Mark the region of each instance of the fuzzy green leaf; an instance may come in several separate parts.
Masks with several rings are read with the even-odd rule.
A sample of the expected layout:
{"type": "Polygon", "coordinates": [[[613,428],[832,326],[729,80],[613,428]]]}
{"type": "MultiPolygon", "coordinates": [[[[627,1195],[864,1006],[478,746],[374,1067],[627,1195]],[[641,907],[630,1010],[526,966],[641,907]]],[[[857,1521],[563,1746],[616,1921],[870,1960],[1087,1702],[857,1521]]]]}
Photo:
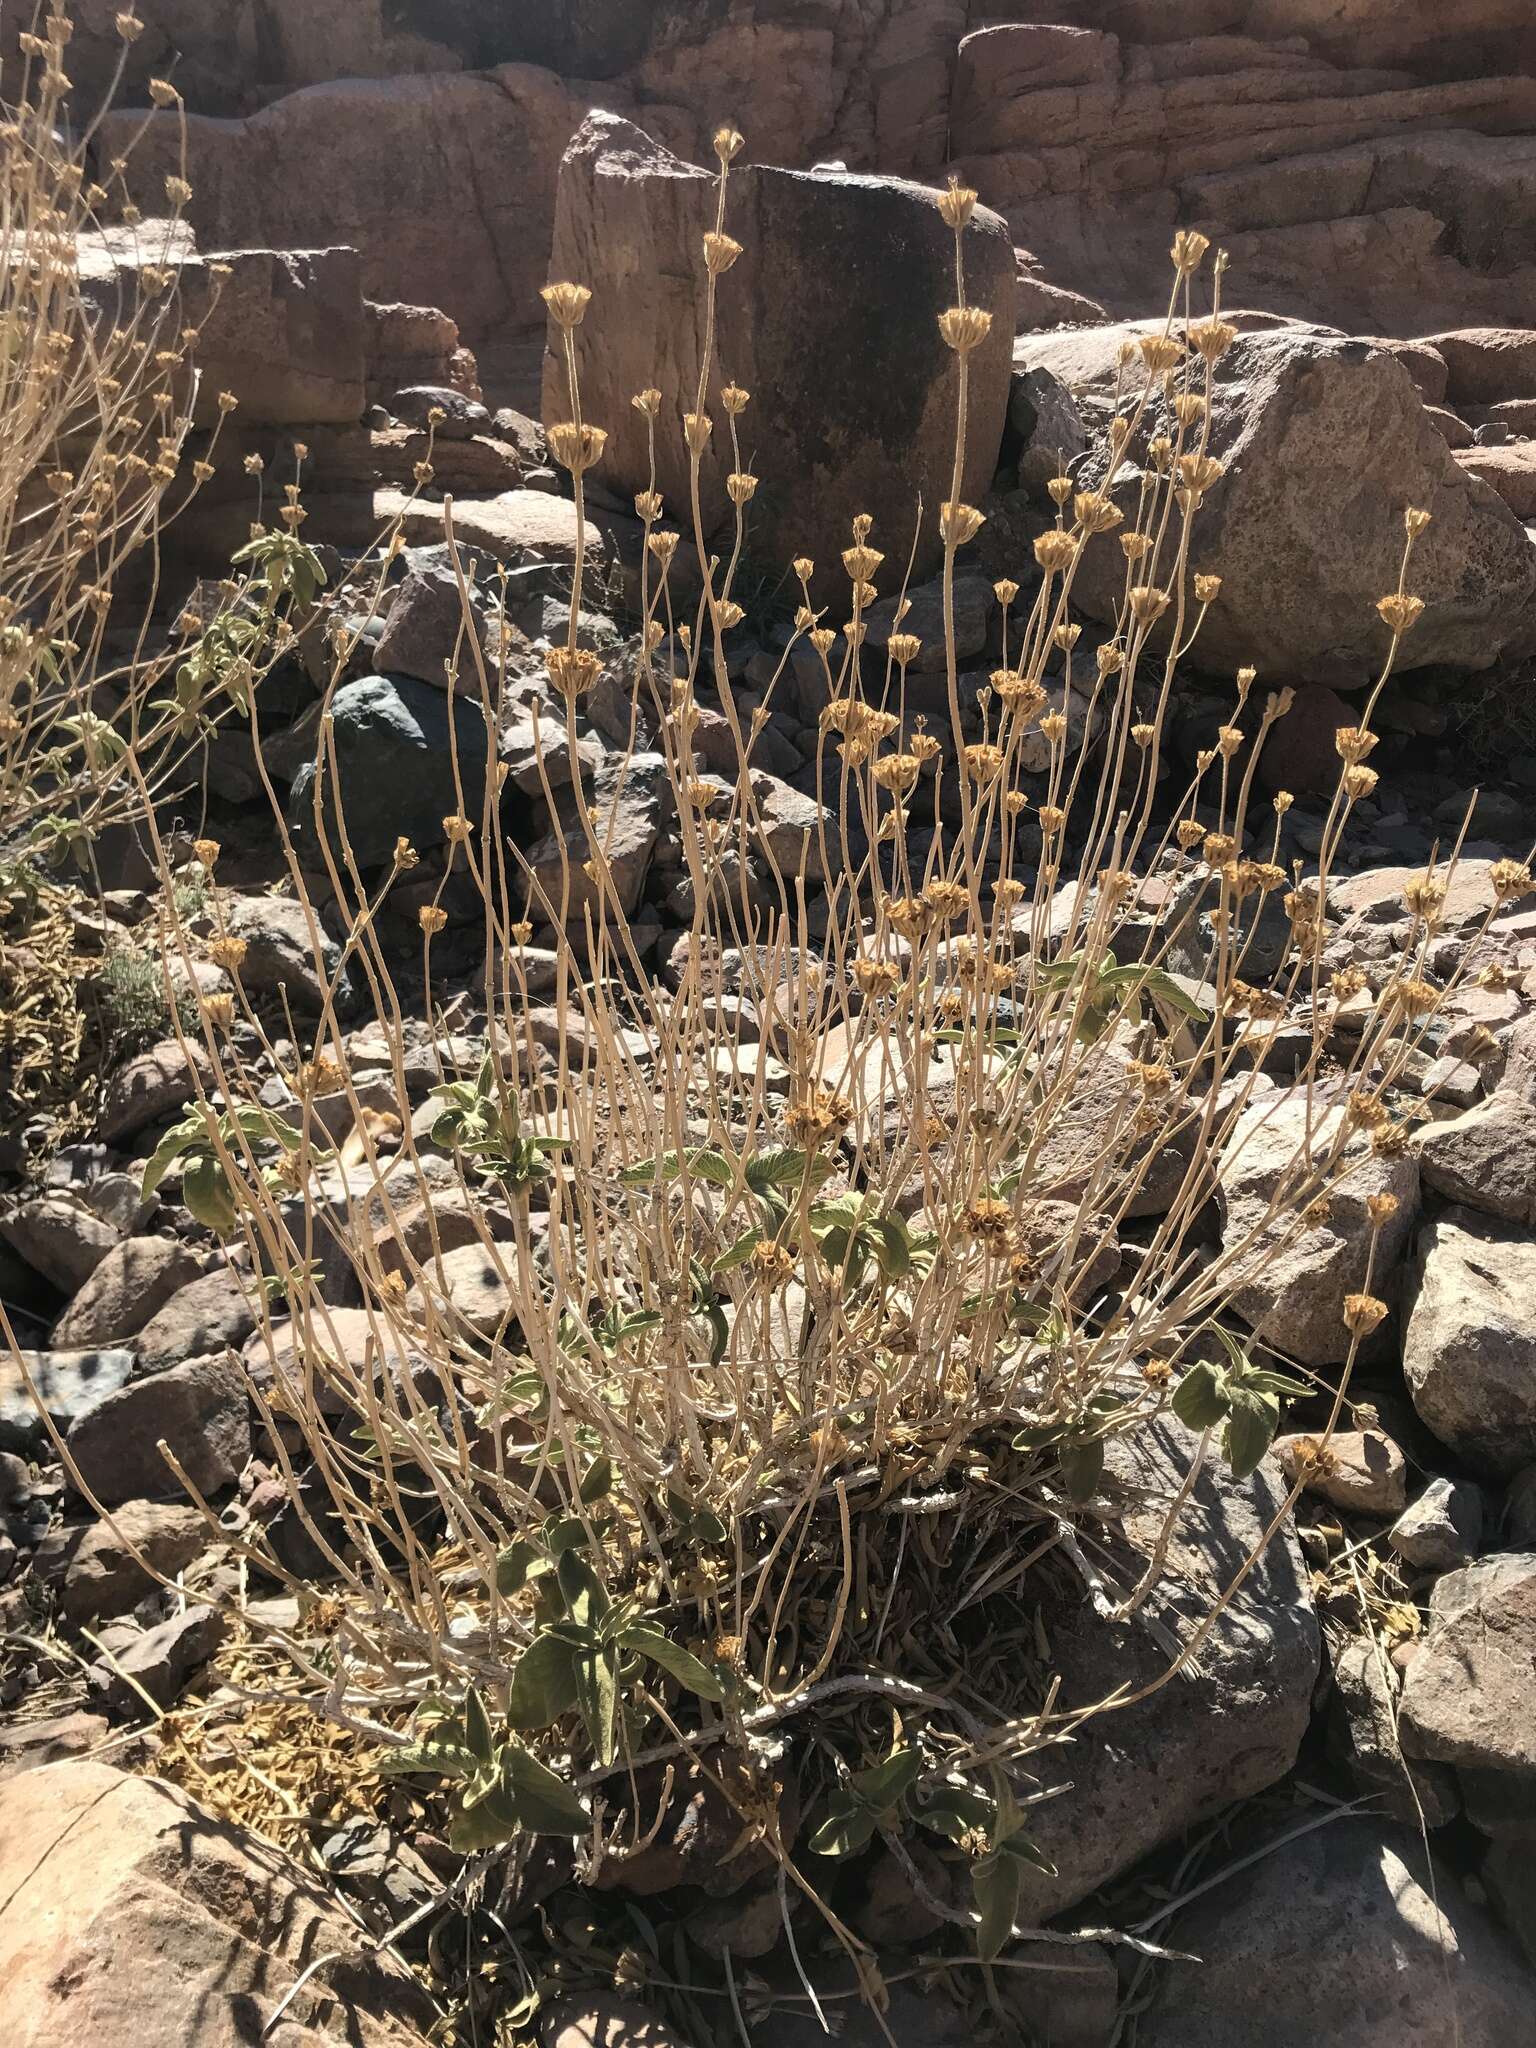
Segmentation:
{"type": "Polygon", "coordinates": [[[507,1720],[513,1728],[534,1730],[547,1728],[578,1705],[578,1688],[575,1668],[576,1654],[569,1644],[546,1632],[538,1635],[519,1660],[508,1691],[507,1720]]]}
{"type": "Polygon", "coordinates": [[[1105,1461],[1105,1446],[1102,1438],[1079,1438],[1063,1442],[1058,1455],[1063,1485],[1070,1500],[1076,1505],[1084,1505],[1093,1499],[1102,1478],[1105,1461]]]}
{"type": "Polygon", "coordinates": [[[503,1751],[502,1766],[506,1786],[520,1825],[530,1833],[573,1836],[585,1832],[590,1819],[588,1810],[576,1791],[529,1752],[515,1744],[503,1751]]]}
{"type": "Polygon", "coordinates": [[[1271,1446],[1279,1426],[1279,1404],[1272,1397],[1252,1394],[1238,1388],[1232,1393],[1230,1414],[1223,1440],[1224,1453],[1234,1478],[1244,1479],[1254,1472],[1271,1446]]]}
{"type": "Polygon", "coordinates": [[[973,1869],[973,1890],[980,1921],[977,1931],[977,1951],[984,1962],[994,1961],[1011,1937],[1017,1917],[1022,1875],[1020,1864],[1014,1857],[1001,1851],[996,1851],[977,1862],[973,1869]]]}
{"type": "Polygon", "coordinates": [[[646,1657],[699,1697],[718,1702],[725,1697],[720,1683],[703,1663],[689,1651],[674,1643],[659,1629],[644,1623],[635,1623],[620,1636],[621,1645],[646,1657]]]}
{"type": "Polygon", "coordinates": [[[877,1823],[876,1815],[847,1792],[840,1792],[831,1802],[826,1818],[810,1837],[808,1845],[813,1854],[831,1857],[841,1857],[856,1853],[867,1845],[873,1837],[877,1823]]]}
{"type": "Polygon", "coordinates": [[[1185,1373],[1173,1395],[1171,1405],[1174,1413],[1188,1428],[1200,1430],[1214,1427],[1225,1419],[1229,1411],[1230,1401],[1223,1375],[1212,1365],[1202,1362],[1192,1367],[1185,1373]]]}

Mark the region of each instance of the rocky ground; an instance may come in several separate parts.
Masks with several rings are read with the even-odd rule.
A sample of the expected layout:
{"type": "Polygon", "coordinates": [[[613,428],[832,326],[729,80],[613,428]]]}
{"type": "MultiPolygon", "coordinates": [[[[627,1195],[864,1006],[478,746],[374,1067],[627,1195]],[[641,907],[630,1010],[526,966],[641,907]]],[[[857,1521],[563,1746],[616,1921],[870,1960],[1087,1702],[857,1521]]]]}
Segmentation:
{"type": "MultiPolygon", "coordinates": [[[[203,248],[245,244],[204,329],[205,389],[241,397],[213,485],[173,537],[173,612],[244,536],[256,492],[302,472],[312,538],[334,573],[325,619],[262,688],[261,756],[302,844],[324,686],[336,647],[348,649],[330,709],[349,841],[367,871],[407,835],[424,857],[383,911],[409,997],[423,903],[442,900],[441,972],[472,988],[484,958],[479,905],[444,879],[454,759],[506,764],[503,827],[552,875],[578,776],[600,818],[646,971],[673,977],[691,889],[655,734],[633,726],[636,447],[615,430],[582,638],[603,660],[573,751],[553,725],[542,653],[563,628],[576,518],[543,442],[526,314],[549,250],[599,291],[582,345],[601,419],[649,379],[658,334],[685,359],[694,314],[672,289],[694,234],[663,144],[694,149],[699,108],[752,116],[772,156],[930,175],[952,155],[1000,209],[977,246],[1003,342],[978,369],[975,494],[990,520],[956,608],[967,719],[1002,649],[994,576],[1023,576],[1059,464],[1090,467],[1126,337],[1149,325],[1152,265],[1176,215],[1225,231],[1244,315],[1221,381],[1212,448],[1229,469],[1201,518],[1201,558],[1224,582],[1173,712],[1169,793],[1229,716],[1238,663],[1297,691],[1258,768],[1266,789],[1292,791],[1279,858],[1315,863],[1337,754],[1372,675],[1374,596],[1394,583],[1403,506],[1432,511],[1417,582],[1427,613],[1377,711],[1379,791],[1356,806],[1329,902],[1328,966],[1359,980],[1333,1027],[1346,1043],[1403,944],[1412,880],[1460,839],[1433,967],[1470,969],[1405,1078],[1406,1153],[1362,1164],[1343,1198],[1238,1304],[1262,1342],[1326,1376],[1344,1361],[1343,1297],[1363,1285],[1368,1194],[1398,1199],[1370,1284],[1392,1309],[1354,1385],[1350,1426],[1317,1457],[1306,1403],[1254,1481],[1201,1487],[1182,1568],[1196,1588],[1256,1537],[1287,1473],[1308,1475],[1297,1514],[1191,1677],[1092,1733],[1040,1831],[1060,1874],[1031,1904],[1057,1931],[1127,1930],[1204,1966],[1096,1938],[1008,2005],[1004,2037],[1071,2048],[1496,2046],[1529,2038],[1536,1985],[1536,896],[1505,897],[1494,870],[1536,840],[1536,325],[1536,258],[1517,225],[1536,170],[1525,8],[1482,0],[1449,30],[1424,7],[1063,5],[1025,26],[955,0],[687,9],[652,43],[623,9],[545,9],[522,31],[466,0],[422,27],[423,11],[161,8],[131,76],[182,48],[203,248]],[[442,531],[441,496],[511,645],[506,715],[493,734],[480,716],[442,531]],[[369,616],[359,551],[393,517],[406,535],[381,616],[369,616]],[[588,122],[555,189],[559,155],[596,97],[648,129],[588,122]]],[[[408,2048],[432,2023],[417,1981],[373,1939],[429,1904],[460,1863],[339,1753],[284,1791],[313,1805],[307,1870],[142,1769],[188,1783],[184,1711],[239,1725],[231,1661],[284,1596],[233,1560],[228,1542],[259,1529],[284,1567],[322,1587],[329,1569],[248,1395],[271,1369],[240,1266],[172,1195],[143,1197],[142,1167],[195,1085],[162,1010],[124,1018],[111,963],[157,927],[161,880],[124,834],[102,849],[101,902],[69,909],[47,943],[85,1006],[119,1006],[85,1107],[6,1104],[0,1288],[26,1363],[0,1357],[0,1950],[16,2041],[250,2041],[286,1996],[293,2038],[408,2048]],[[68,1482],[26,1380],[113,1523],[94,1518],[68,1482]],[[166,1469],[164,1442],[214,1512],[200,1515],[166,1469]],[[147,1581],[125,1537],[182,1591],[147,1581]]],[[[905,188],[828,172],[791,212],[774,171],[748,186],[748,273],[829,276],[843,250],[890,245],[907,263],[874,311],[834,305],[805,377],[805,325],[763,311],[734,333],[733,371],[774,407],[774,463],[819,554],[832,555],[854,492],[900,521],[912,480],[948,474],[919,204],[905,188]],[[814,469],[833,349],[854,345],[884,370],[844,405],[844,493],[814,469]]],[[[249,742],[220,737],[168,825],[186,877],[194,833],[220,840],[222,907],[265,1015],[314,1016],[323,998],[297,903],[284,893],[249,742]]],[[[749,896],[798,871],[821,816],[822,669],[801,655],[767,698],[789,631],[769,576],[730,654],[736,712],[767,706],[753,767],[764,825],[740,878],[749,896]]],[[[895,1865],[875,1865],[842,1909],[886,1960],[888,2040],[960,2040],[959,2022],[913,1959],[937,1926],[895,1865]]],[[[760,1890],[721,1879],[722,1818],[700,1791],[662,1844],[707,1952],[762,1953],[760,1890]]],[[[396,1099],[378,1024],[358,1022],[346,1058],[377,1143],[404,1120],[431,1172],[429,1025],[406,1022],[408,1102],[396,1099]]],[[[676,2048],[624,1999],[575,1995],[542,2022],[558,2048],[676,2048]]],[[[1125,1675],[1126,1645],[1087,1610],[1041,1617],[1071,1690],[1125,1675]]],[[[469,1235],[445,1251],[457,1307],[495,1327],[498,1283],[469,1235]]],[[[1268,1199],[1262,1147],[1231,1178],[1218,1231],[1241,1236],[1268,1199]]],[[[695,746],[700,773],[735,777],[729,723],[707,694],[695,746]]],[[[1185,871],[1178,855],[1138,880],[1145,925],[1173,916],[1185,871]]],[[[6,972],[44,958],[19,898],[0,905],[6,972]]],[[[1270,1117],[1292,1077],[1284,1029],[1272,1040],[1258,1102],[1270,1117]]],[[[486,1019],[465,994],[444,1021],[467,1068],[486,1019]]],[[[752,2040],[794,2048],[821,2029],[779,2012],[752,2040]]],[[[906,628],[939,638],[925,563],[906,628]]],[[[911,682],[947,723],[944,678],[917,662],[911,682]]],[[[580,1026],[551,1006],[534,1013],[550,1051],[580,1026]]],[[[368,1343],[338,1273],[334,1330],[368,1343]]],[[[1089,650],[1114,598],[1082,586],[1089,650]]],[[[526,952],[534,991],[555,965],[545,930],[526,952]]],[[[1167,1494],[1180,1468],[1170,1444],[1141,1481],[1167,1494]]],[[[1199,989],[1209,932],[1172,964],[1199,989]]],[[[207,292],[206,259],[187,246],[185,290],[207,292]]],[[[395,1944],[420,1961],[430,1919],[395,1944]]],[[[287,1100],[282,1040],[266,1089],[287,1100]]],[[[861,2012],[842,2039],[883,2038],[861,2012]]]]}

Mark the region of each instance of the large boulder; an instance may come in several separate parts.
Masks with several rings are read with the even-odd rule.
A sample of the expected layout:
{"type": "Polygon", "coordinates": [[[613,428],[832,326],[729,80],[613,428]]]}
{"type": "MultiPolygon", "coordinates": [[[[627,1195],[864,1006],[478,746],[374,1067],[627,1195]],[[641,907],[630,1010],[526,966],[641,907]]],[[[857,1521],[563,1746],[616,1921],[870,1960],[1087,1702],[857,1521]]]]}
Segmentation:
{"type": "Polygon", "coordinates": [[[341,424],[360,420],[366,405],[366,328],[360,259],[352,247],[321,249],[249,249],[208,255],[182,268],[183,318],[199,329],[196,358],[202,377],[195,416],[198,424],[212,424],[218,416],[218,396],[227,390],[239,399],[241,424],[341,424]]]}
{"type": "MultiPolygon", "coordinates": [[[[341,817],[352,856],[363,868],[387,862],[402,835],[422,851],[444,844],[443,819],[460,811],[477,819],[482,811],[489,743],[485,719],[479,703],[411,676],[366,676],[342,685],[330,702],[330,749],[325,758],[322,814],[335,856],[340,858],[336,797],[339,784],[341,817]]],[[[315,763],[301,767],[291,787],[289,817],[297,842],[307,848],[315,846],[315,763]]]]}
{"type": "Polygon", "coordinates": [[[0,1785],[0,1982],[4,1983],[7,2048],[101,2048],[108,2042],[178,2043],[178,2048],[250,2048],[287,2006],[274,2037],[290,2048],[421,2048],[433,2006],[402,1964],[364,1948],[352,1923],[291,1858],[245,1831],[218,1821],[179,1790],[93,1762],[70,1761],[27,1773],[0,1785]]]}
{"type": "MultiPolygon", "coordinates": [[[[1151,1851],[1224,1807],[1276,1783],[1292,1765],[1308,1723],[1320,1656],[1318,1627],[1294,1530],[1285,1521],[1179,1676],[1166,1681],[1169,1643],[1185,1641],[1230,1589],[1279,1511],[1285,1493],[1276,1466],[1267,1461],[1248,1482],[1234,1482],[1214,1460],[1197,1477],[1143,1621],[1125,1626],[1098,1617],[1077,1576],[1063,1567],[1056,1593],[1043,1596],[1039,1612],[1065,1710],[1107,1699],[1122,1688],[1149,1696],[1089,1719],[1069,1746],[1032,1762],[1044,1784],[1069,1783],[1071,1789],[1031,1811],[1029,1833],[1058,1869],[1056,1878],[1027,1874],[1023,1909],[1030,1921],[1056,1915],[1151,1851]]],[[[1195,1439],[1171,1420],[1110,1444],[1105,1491],[1114,1515],[1095,1534],[1106,1548],[1094,1551],[1116,1588],[1129,1592],[1144,1573],[1169,1506],[1187,1474],[1195,1439]]]]}
{"type": "MultiPolygon", "coordinates": [[[[1196,516],[1190,570],[1219,572],[1223,586],[1200,632],[1201,664],[1219,670],[1250,663],[1275,681],[1358,686],[1378,671],[1389,641],[1375,601],[1398,584],[1405,508],[1426,508],[1433,522],[1417,544],[1409,584],[1427,608],[1399,651],[1400,668],[1442,665],[1475,671],[1536,644],[1536,547],[1494,489],[1461,468],[1425,410],[1404,364],[1373,345],[1300,328],[1240,336],[1216,371],[1209,452],[1226,467],[1196,516]]],[[[1066,336],[1019,337],[1019,365],[1049,367],[1077,390],[1113,390],[1118,347],[1131,330],[1082,330],[1073,355],[1066,336]]],[[[1112,539],[1090,543],[1074,587],[1089,615],[1112,622],[1124,590],[1124,559],[1112,539]]],[[[1121,469],[1117,499],[1130,517],[1146,476],[1143,436],[1121,469]]]]}
{"type": "Polygon", "coordinates": [[[1451,1208],[1420,1233],[1413,1283],[1407,1305],[1402,1363],[1413,1403],[1423,1423],[1476,1472],[1508,1478],[1536,1458],[1536,1245],[1525,1225],[1507,1223],[1465,1208],[1451,1208]]]}
{"type": "Polygon", "coordinates": [[[1181,1953],[1202,1959],[1163,1966],[1157,1999],[1138,2025],[1139,2048],[1358,2048],[1497,2048],[1528,2037],[1536,1977],[1445,1871],[1428,1873],[1414,1838],[1365,1818],[1325,1824],[1261,1857],[1157,1932],[1181,1953]]]}
{"type": "MultiPolygon", "coordinates": [[[[922,501],[914,579],[926,577],[939,561],[938,508],[952,493],[957,359],[940,336],[937,317],[954,302],[954,242],[931,190],[897,179],[745,166],[733,172],[726,224],[745,252],[722,282],[708,409],[715,417],[714,443],[704,462],[704,518],[711,531],[727,523],[724,475],[731,466],[726,416],[713,394],[726,376],[751,391],[744,444],[765,446],[763,489],[748,515],[751,551],[776,574],[801,554],[834,567],[858,512],[877,516],[874,543],[905,563],[922,501]]],[[[672,519],[688,525],[688,455],[676,422],[679,400],[697,387],[704,337],[703,234],[715,224],[716,174],[683,161],[625,120],[598,112],[582,123],[561,164],[551,277],[590,285],[596,296],[576,337],[584,414],[611,436],[599,474],[606,488],[626,494],[645,489],[651,472],[645,420],[630,405],[635,392],[655,383],[666,392],[666,413],[657,436],[657,481],[672,519]]],[[[1011,239],[1001,218],[979,207],[964,237],[968,301],[993,314],[992,333],[972,355],[971,410],[962,498],[975,503],[992,480],[1008,408],[1016,283],[1011,239]]],[[[571,416],[558,349],[546,360],[545,424],[571,416]]]]}

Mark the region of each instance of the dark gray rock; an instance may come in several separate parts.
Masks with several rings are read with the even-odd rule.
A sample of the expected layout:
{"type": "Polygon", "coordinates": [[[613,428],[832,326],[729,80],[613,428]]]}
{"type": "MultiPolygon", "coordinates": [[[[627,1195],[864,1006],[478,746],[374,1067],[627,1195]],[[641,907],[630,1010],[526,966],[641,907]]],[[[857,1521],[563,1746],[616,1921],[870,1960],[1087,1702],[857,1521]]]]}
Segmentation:
{"type": "MultiPolygon", "coordinates": [[[[46,1411],[61,1433],[127,1384],[136,1368],[135,1353],[124,1348],[101,1351],[59,1352],[24,1351],[21,1355],[46,1411]]],[[[19,1453],[41,1449],[49,1439],[16,1357],[0,1351],[0,1449],[19,1453]]]]}
{"type": "Polygon", "coordinates": [[[163,1439],[198,1490],[208,1496],[233,1483],[249,1458],[251,1443],[247,1392],[239,1363],[227,1355],[192,1359],[149,1378],[137,1380],[98,1403],[70,1429],[67,1448],[86,1486],[108,1507],[130,1500],[176,1497],[182,1489],[157,1447],[163,1439]]]}
{"type": "MultiPolygon", "coordinates": [[[[402,836],[422,851],[444,844],[442,820],[460,810],[461,792],[455,781],[452,750],[456,741],[466,815],[480,820],[489,737],[479,706],[411,677],[374,676],[343,685],[332,700],[332,725],[342,821],[353,856],[363,868],[387,863],[402,836]]],[[[297,841],[312,852],[316,847],[314,804],[316,769],[311,761],[294,776],[288,816],[297,841]]],[[[339,854],[335,785],[327,762],[322,807],[328,839],[339,854]]]]}

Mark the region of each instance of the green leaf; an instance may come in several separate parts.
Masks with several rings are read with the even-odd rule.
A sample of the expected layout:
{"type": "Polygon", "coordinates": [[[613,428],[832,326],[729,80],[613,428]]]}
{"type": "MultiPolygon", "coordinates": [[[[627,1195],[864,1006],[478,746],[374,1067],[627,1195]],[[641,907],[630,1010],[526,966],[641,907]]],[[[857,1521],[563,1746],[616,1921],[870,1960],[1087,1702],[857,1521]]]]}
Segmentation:
{"type": "Polygon", "coordinates": [[[922,1769],[922,1753],[911,1748],[896,1751],[879,1763],[854,1774],[850,1783],[860,1802],[882,1815],[893,1812],[914,1788],[922,1769]]]}
{"type": "Polygon", "coordinates": [[[222,1237],[231,1236],[238,1228],[238,1210],[226,1171],[217,1157],[210,1155],[198,1159],[187,1168],[183,1176],[183,1202],[193,1217],[222,1237]]]}
{"type": "Polygon", "coordinates": [[[141,1197],[146,1200],[155,1193],[186,1152],[196,1146],[207,1147],[209,1142],[206,1123],[200,1112],[175,1125],[165,1136],[146,1164],[141,1183],[141,1197]]]}
{"type": "Polygon", "coordinates": [[[432,1775],[452,1779],[460,1779],[470,1777],[478,1766],[478,1759],[464,1743],[451,1735],[428,1737],[407,1745],[390,1748],[374,1759],[374,1768],[386,1776],[432,1775]]]}
{"type": "Polygon", "coordinates": [[[919,1822],[952,1841],[959,1842],[968,1834],[980,1830],[990,1831],[995,1813],[994,1801],[969,1787],[942,1782],[930,1792],[925,1804],[918,1809],[916,1816],[919,1822]]]}
{"type": "Polygon", "coordinates": [[[507,1720],[516,1729],[545,1729],[577,1706],[579,1694],[575,1668],[576,1656],[570,1645],[547,1633],[540,1633],[519,1660],[508,1691],[507,1720]]]}
{"type": "Polygon", "coordinates": [[[760,1227],[752,1226],[742,1232],[724,1254],[715,1261],[711,1270],[716,1277],[740,1267],[748,1261],[758,1245],[764,1241],[766,1233],[760,1227]]]}
{"type": "Polygon", "coordinates": [[[621,1186],[648,1186],[660,1181],[668,1181],[678,1178],[686,1167],[694,1176],[724,1188],[735,1186],[735,1172],[731,1162],[717,1149],[699,1148],[683,1153],[672,1151],[649,1158],[621,1171],[618,1177],[621,1186]]]}
{"type": "Polygon", "coordinates": [[[486,1707],[478,1689],[471,1688],[466,1696],[464,1708],[464,1722],[467,1745],[481,1762],[488,1766],[493,1764],[495,1756],[495,1738],[486,1707]]]}
{"type": "Polygon", "coordinates": [[[609,1610],[609,1599],[593,1567],[578,1550],[570,1549],[563,1553],[559,1562],[559,1586],[570,1619],[580,1625],[593,1626],[600,1622],[609,1610]]]}
{"type": "Polygon", "coordinates": [[[911,1272],[912,1262],[910,1239],[904,1220],[894,1214],[876,1219],[868,1226],[875,1240],[876,1257],[883,1273],[890,1279],[902,1277],[911,1272]]]}
{"type": "Polygon", "coordinates": [[[605,1498],[611,1492],[613,1483],[613,1470],[611,1460],[605,1455],[594,1461],[579,1486],[579,1499],[584,1506],[592,1506],[605,1498]]]}
{"type": "Polygon", "coordinates": [[[618,1672],[618,1653],[608,1646],[577,1654],[573,1659],[578,1707],[599,1762],[605,1766],[613,1761],[617,1752],[618,1672]]]}
{"type": "Polygon", "coordinates": [[[993,1962],[1010,1939],[1017,1919],[1022,1873],[1018,1859],[1002,1851],[995,1851],[976,1863],[973,1869],[973,1890],[980,1921],[977,1933],[978,1952],[983,1961],[993,1962]]]}
{"type": "Polygon", "coordinates": [[[660,1629],[638,1622],[626,1630],[620,1638],[621,1645],[646,1657],[699,1697],[718,1702],[723,1700],[724,1694],[720,1683],[703,1663],[689,1651],[674,1643],[660,1629]]]}
{"type": "Polygon", "coordinates": [[[584,1833],[591,1819],[588,1809],[574,1789],[520,1745],[511,1745],[503,1752],[502,1767],[507,1790],[520,1824],[530,1833],[573,1836],[584,1833]]]}
{"type": "Polygon", "coordinates": [[[1077,1505],[1083,1505],[1092,1500],[1102,1479],[1105,1461],[1105,1446],[1102,1438],[1076,1438],[1063,1442],[1059,1452],[1059,1462],[1063,1485],[1070,1500],[1077,1505]]]}
{"type": "Polygon", "coordinates": [[[872,1841],[877,1825],[876,1814],[861,1804],[849,1791],[840,1791],[832,1800],[826,1818],[810,1837],[808,1845],[813,1854],[832,1857],[840,1857],[856,1853],[872,1841]]]}
{"type": "Polygon", "coordinates": [[[804,1179],[809,1157],[802,1149],[789,1147],[765,1152],[748,1159],[745,1165],[745,1178],[750,1191],[759,1195],[773,1187],[798,1186],[804,1179]]]}
{"type": "Polygon", "coordinates": [[[1234,1478],[1244,1479],[1254,1472],[1271,1446],[1279,1425],[1279,1404],[1272,1397],[1252,1394],[1239,1389],[1232,1392],[1230,1414],[1223,1440],[1224,1453],[1234,1478]]]}
{"type": "Polygon", "coordinates": [[[1049,1877],[1055,1877],[1058,1873],[1057,1868],[1027,1836],[1015,1831],[998,1845],[998,1853],[1011,1857],[1049,1877]]]}
{"type": "Polygon", "coordinates": [[[496,1585],[498,1593],[505,1599],[524,1589],[537,1566],[547,1563],[544,1550],[529,1538],[518,1538],[498,1554],[496,1565],[496,1585]]]}
{"type": "Polygon", "coordinates": [[[1213,1365],[1202,1362],[1192,1367],[1185,1373],[1173,1395],[1171,1404],[1174,1414],[1189,1428],[1203,1431],[1223,1421],[1229,1412],[1230,1398],[1223,1376],[1213,1365]]]}

